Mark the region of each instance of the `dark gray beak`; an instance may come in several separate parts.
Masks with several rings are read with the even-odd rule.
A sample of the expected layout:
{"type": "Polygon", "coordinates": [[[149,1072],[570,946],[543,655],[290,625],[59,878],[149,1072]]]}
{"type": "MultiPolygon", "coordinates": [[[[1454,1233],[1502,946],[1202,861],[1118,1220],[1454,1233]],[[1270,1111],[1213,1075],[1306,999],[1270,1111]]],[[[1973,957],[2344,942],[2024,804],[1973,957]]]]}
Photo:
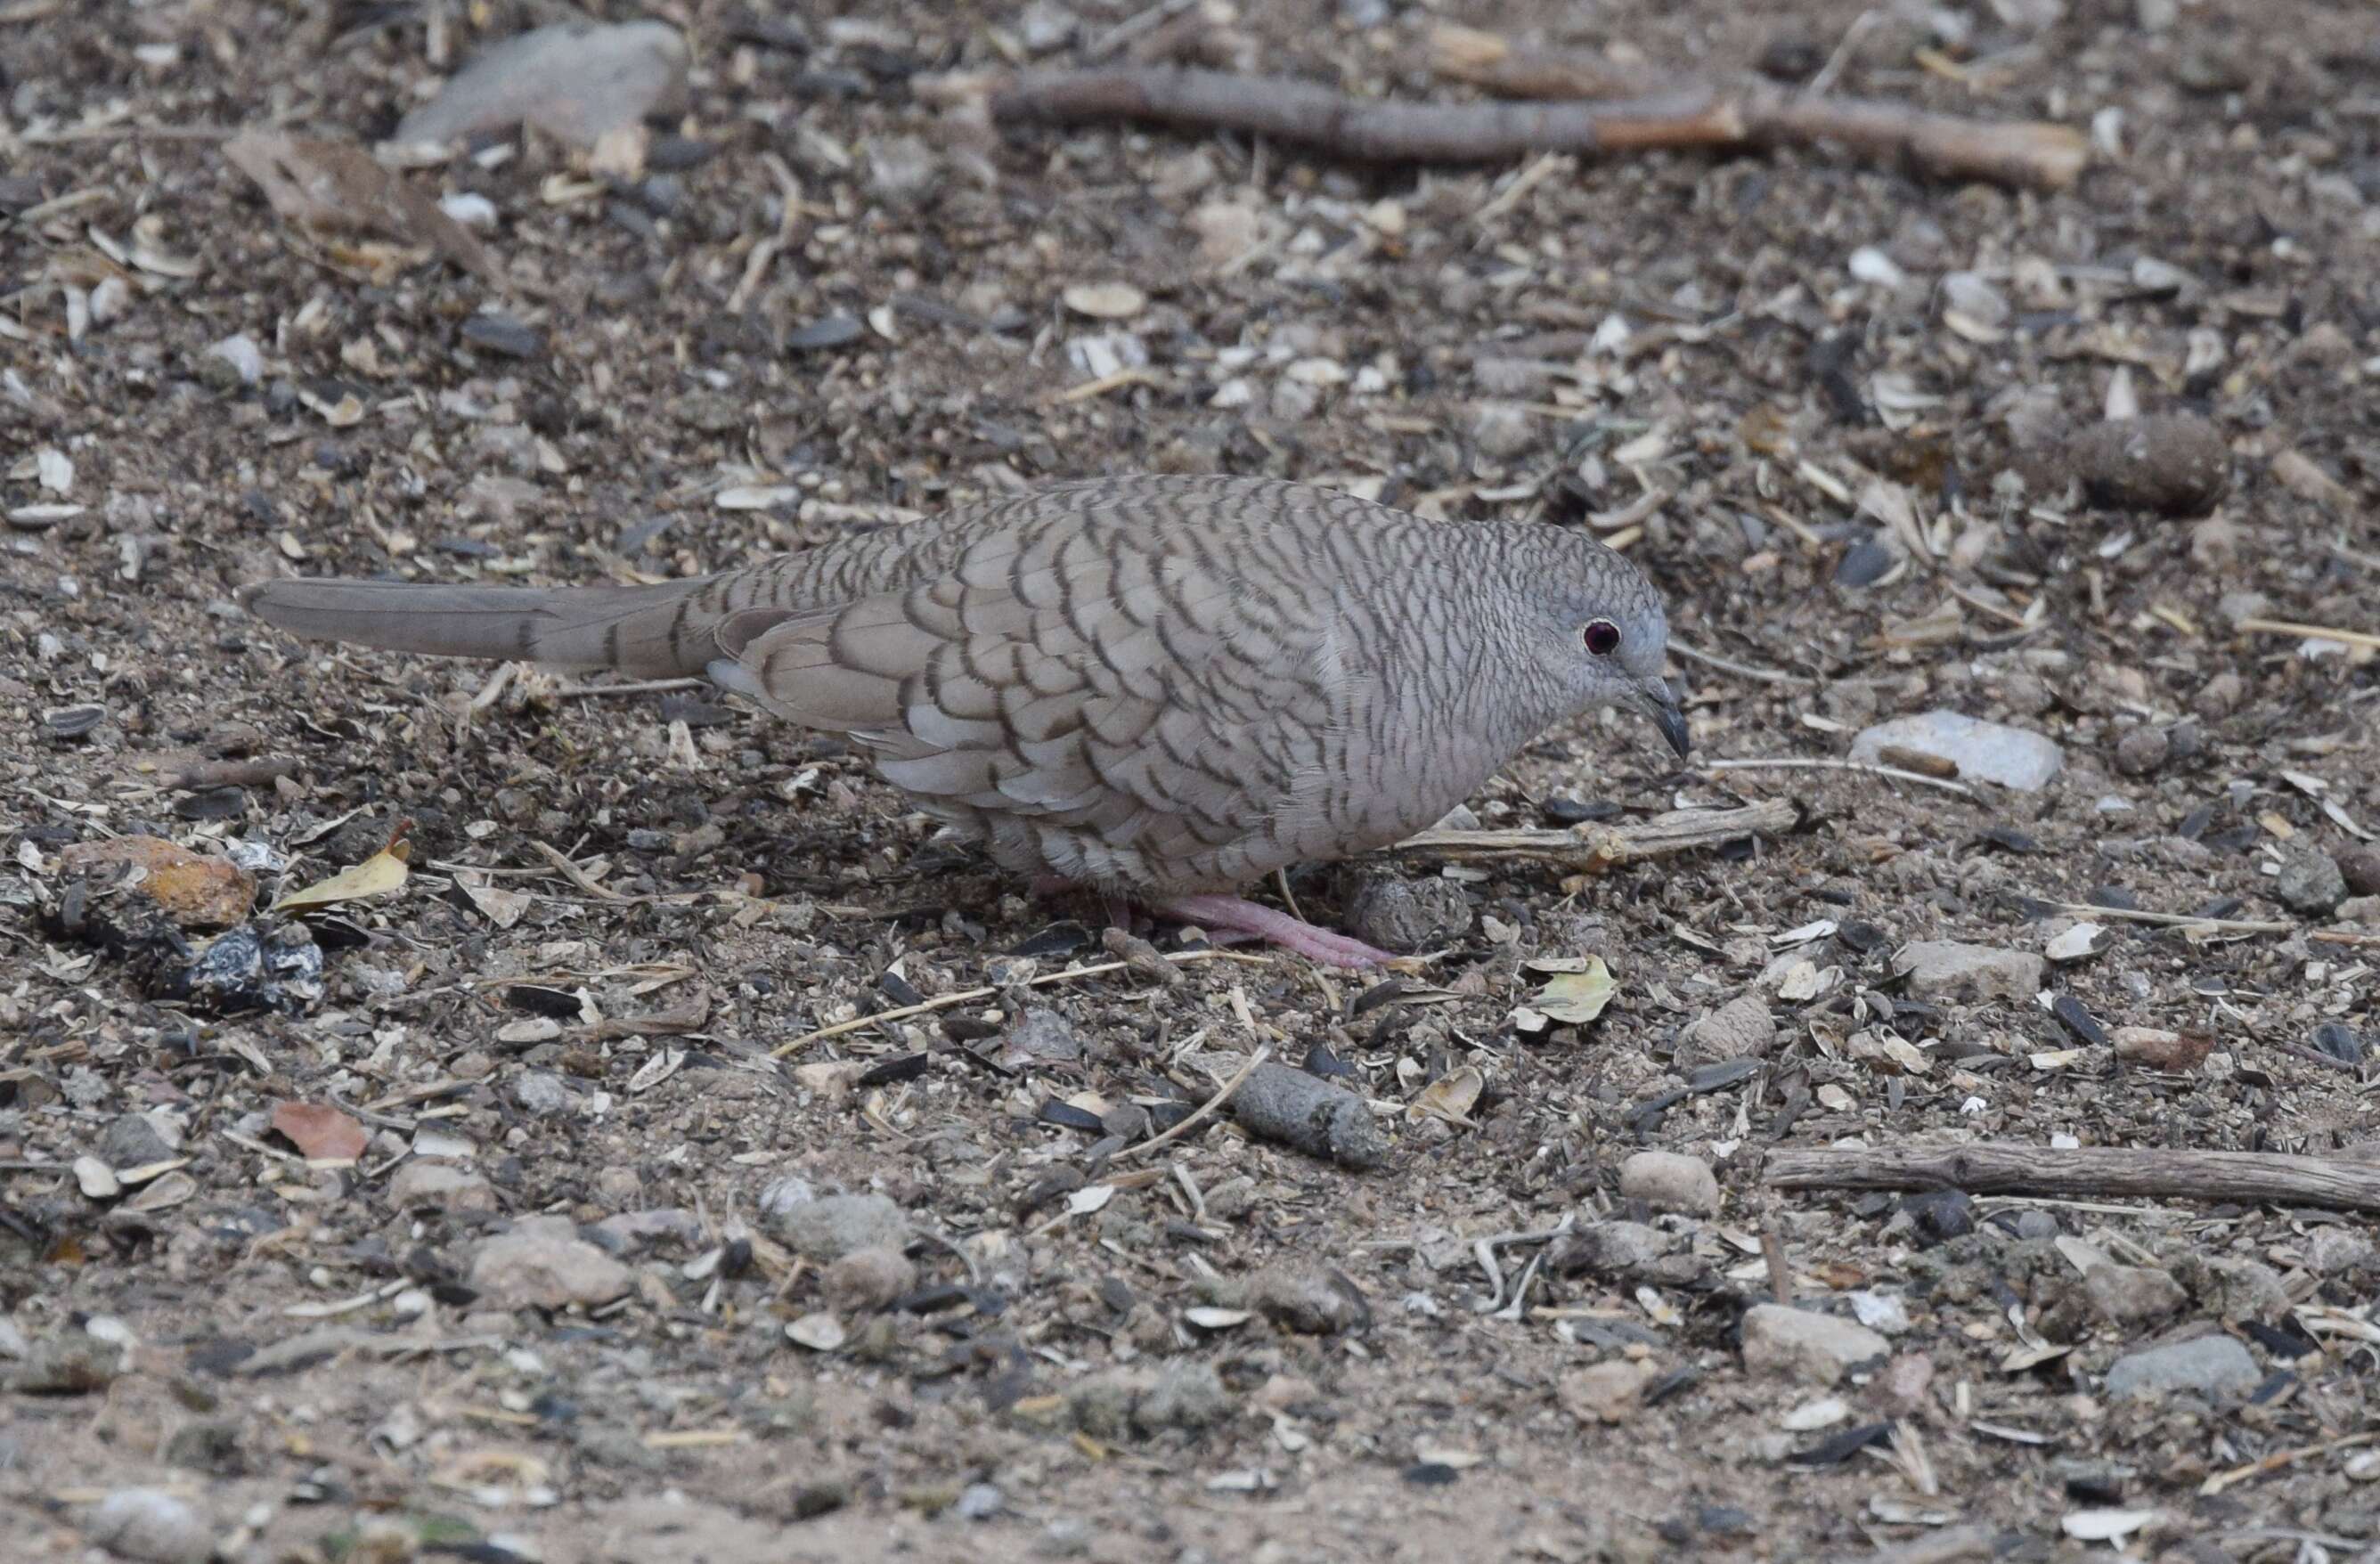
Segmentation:
{"type": "Polygon", "coordinates": [[[1644,686],[1645,710],[1678,758],[1682,761],[1690,758],[1690,734],[1684,715],[1675,697],[1663,681],[1655,678],[1644,686]]]}

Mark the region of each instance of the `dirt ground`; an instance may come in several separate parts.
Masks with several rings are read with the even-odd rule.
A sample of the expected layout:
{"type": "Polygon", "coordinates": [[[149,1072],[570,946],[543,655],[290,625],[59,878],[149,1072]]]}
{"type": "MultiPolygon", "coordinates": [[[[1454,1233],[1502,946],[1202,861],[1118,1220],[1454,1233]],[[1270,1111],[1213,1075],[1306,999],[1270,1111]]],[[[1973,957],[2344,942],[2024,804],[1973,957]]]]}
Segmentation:
{"type": "MultiPolygon", "coordinates": [[[[1079,62],[1138,6],[659,5],[691,45],[690,91],[631,172],[604,175],[541,134],[405,176],[478,219],[493,284],[395,241],[302,232],[223,155],[227,131],[264,126],[373,144],[484,44],[558,14],[529,4],[0,3],[0,1558],[498,1560],[1718,1558],[2380,1559],[2379,1322],[2369,1218],[2308,1206],[1778,1191],[1761,1174],[1774,1146],[1964,1139],[2380,1157],[2372,1048],[2380,693],[2370,649],[2240,622],[2380,631],[2380,34],[2367,7],[2307,0],[1509,4],[1463,20],[1533,42],[2080,129],[2098,152],[2070,189],[2023,194],[1810,149],[1355,170],[1229,135],[994,129],[932,99],[936,72],[1079,62]],[[850,753],[698,691],[584,695],[558,677],[299,646],[241,617],[235,588],[283,571],[558,583],[685,575],[1038,481],[1145,470],[1242,472],[1333,483],[1438,514],[1603,527],[1668,593],[1702,760],[1840,758],[1868,723],[1941,708],[2046,735],[2064,770],[2038,793],[1812,769],[1677,770],[1640,720],[1599,714],[1532,746],[1471,807],[1489,828],[1789,798],[1798,828],[1606,876],[1458,863],[1463,927],[1393,989],[1284,958],[1026,984],[1102,952],[965,843],[941,839],[850,753]],[[169,994],[179,956],[75,845],[148,834],[249,864],[265,901],[369,859],[409,818],[410,878],[311,915],[322,995],[247,1012],[169,994]],[[1215,1122],[1145,1158],[1117,1157],[1263,1046],[1371,1098],[1391,1153],[1357,1172],[1215,1122]],[[2067,438],[2131,408],[2213,430],[2208,493],[2179,462],[2095,486],[2067,438]],[[2038,957],[2093,902],[2103,948],[2013,985],[1913,993],[1896,952],[1929,940],[2038,957]],[[1597,955],[1618,982],[1599,1020],[1535,1028],[1533,961],[1597,955]],[[2132,1390],[2119,1364],[2223,1336],[2247,1377],[2132,1390]],[[1798,1307],[1882,1334],[1746,1349],[1779,1282],[1798,1307]],[[981,987],[990,994],[820,1037],[821,1026],[981,987]],[[2124,913],[2207,914],[2286,928],[2176,931],[2124,913]]],[[[1405,97],[1468,96],[1427,67],[1437,7],[1303,0],[1209,21],[1208,57],[1405,97]]],[[[1364,884],[1436,876],[1393,857],[1293,879],[1307,915],[1343,918],[1364,884]]]]}

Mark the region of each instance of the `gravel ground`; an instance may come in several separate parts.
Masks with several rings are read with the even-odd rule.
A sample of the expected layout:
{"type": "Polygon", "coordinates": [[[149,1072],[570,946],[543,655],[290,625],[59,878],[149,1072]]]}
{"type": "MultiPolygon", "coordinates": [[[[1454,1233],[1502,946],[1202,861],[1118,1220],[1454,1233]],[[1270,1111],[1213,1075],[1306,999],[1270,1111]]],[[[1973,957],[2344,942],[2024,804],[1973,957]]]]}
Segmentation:
{"type": "MultiPolygon", "coordinates": [[[[1355,170],[1230,135],[993,129],[946,73],[1088,60],[1133,7],[855,5],[834,18],[706,0],[654,9],[689,45],[683,102],[593,152],[504,132],[390,180],[272,135],[372,146],[487,44],[559,15],[532,5],[14,4],[0,24],[0,1558],[272,1560],[1034,1558],[1118,1560],[2380,1558],[2374,1247],[2367,1217],[2306,1205],[1777,1190],[1762,1175],[1775,1147],[1993,1142],[2295,1153],[2372,1167],[2378,828],[2380,45],[2362,8],[2308,1],[1502,5],[1466,22],[1560,47],[2079,128],[2099,153],[2070,188],[2026,194],[1806,150],[1355,170]],[[1339,485],[1449,518],[1527,515],[1607,532],[1669,592],[1698,758],[1795,764],[1678,772],[1641,721],[1601,713],[1536,743],[1469,807],[1484,828],[1551,827],[1784,799],[1797,825],[1598,877],[1479,858],[1382,860],[1293,877],[1303,909],[1429,952],[1386,982],[1285,959],[1212,958],[1160,927],[1112,966],[1099,939],[916,817],[849,752],[710,696],[298,646],[243,620],[233,591],[277,571],[559,582],[682,576],[1048,479],[1143,470],[1257,473],[1339,485]],[[1349,1165],[1259,1133],[1273,1074],[1144,1156],[1259,1049],[1353,1097],[1349,1165]],[[370,233],[298,226],[241,170],[263,147],[370,233]]],[[[1424,6],[1182,7],[1118,45],[1415,98],[1469,94],[1431,77],[1424,6]]]]}

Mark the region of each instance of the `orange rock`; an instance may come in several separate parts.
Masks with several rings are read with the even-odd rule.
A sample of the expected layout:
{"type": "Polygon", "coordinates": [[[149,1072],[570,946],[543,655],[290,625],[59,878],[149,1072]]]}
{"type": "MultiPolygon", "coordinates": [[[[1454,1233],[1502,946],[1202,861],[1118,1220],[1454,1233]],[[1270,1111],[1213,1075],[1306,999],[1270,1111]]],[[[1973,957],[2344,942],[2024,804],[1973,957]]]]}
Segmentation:
{"type": "Polygon", "coordinates": [[[2187,1034],[2140,1026],[2117,1027],[2110,1036],[2117,1057],[2131,1060],[2161,1071],[2183,1073],[2196,1069],[2212,1050],[2213,1037],[2204,1034],[2187,1034]]]}
{"type": "Polygon", "coordinates": [[[135,836],[68,844],[60,855],[66,871],[113,879],[128,864],[146,871],[138,888],[177,925],[194,928],[220,928],[237,923],[247,915],[257,890],[252,877],[225,858],[196,853],[158,837],[135,836]]]}

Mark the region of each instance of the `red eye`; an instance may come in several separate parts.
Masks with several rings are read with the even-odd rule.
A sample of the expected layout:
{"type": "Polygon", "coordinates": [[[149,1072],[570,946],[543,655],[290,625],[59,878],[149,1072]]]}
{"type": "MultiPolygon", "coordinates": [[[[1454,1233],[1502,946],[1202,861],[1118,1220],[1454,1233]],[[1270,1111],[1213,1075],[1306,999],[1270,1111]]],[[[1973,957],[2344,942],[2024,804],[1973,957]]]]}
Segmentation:
{"type": "Polygon", "coordinates": [[[1597,656],[1609,656],[1619,648],[1621,638],[1620,629],[1609,621],[1597,619],[1587,624],[1583,633],[1584,644],[1589,652],[1597,656]]]}

